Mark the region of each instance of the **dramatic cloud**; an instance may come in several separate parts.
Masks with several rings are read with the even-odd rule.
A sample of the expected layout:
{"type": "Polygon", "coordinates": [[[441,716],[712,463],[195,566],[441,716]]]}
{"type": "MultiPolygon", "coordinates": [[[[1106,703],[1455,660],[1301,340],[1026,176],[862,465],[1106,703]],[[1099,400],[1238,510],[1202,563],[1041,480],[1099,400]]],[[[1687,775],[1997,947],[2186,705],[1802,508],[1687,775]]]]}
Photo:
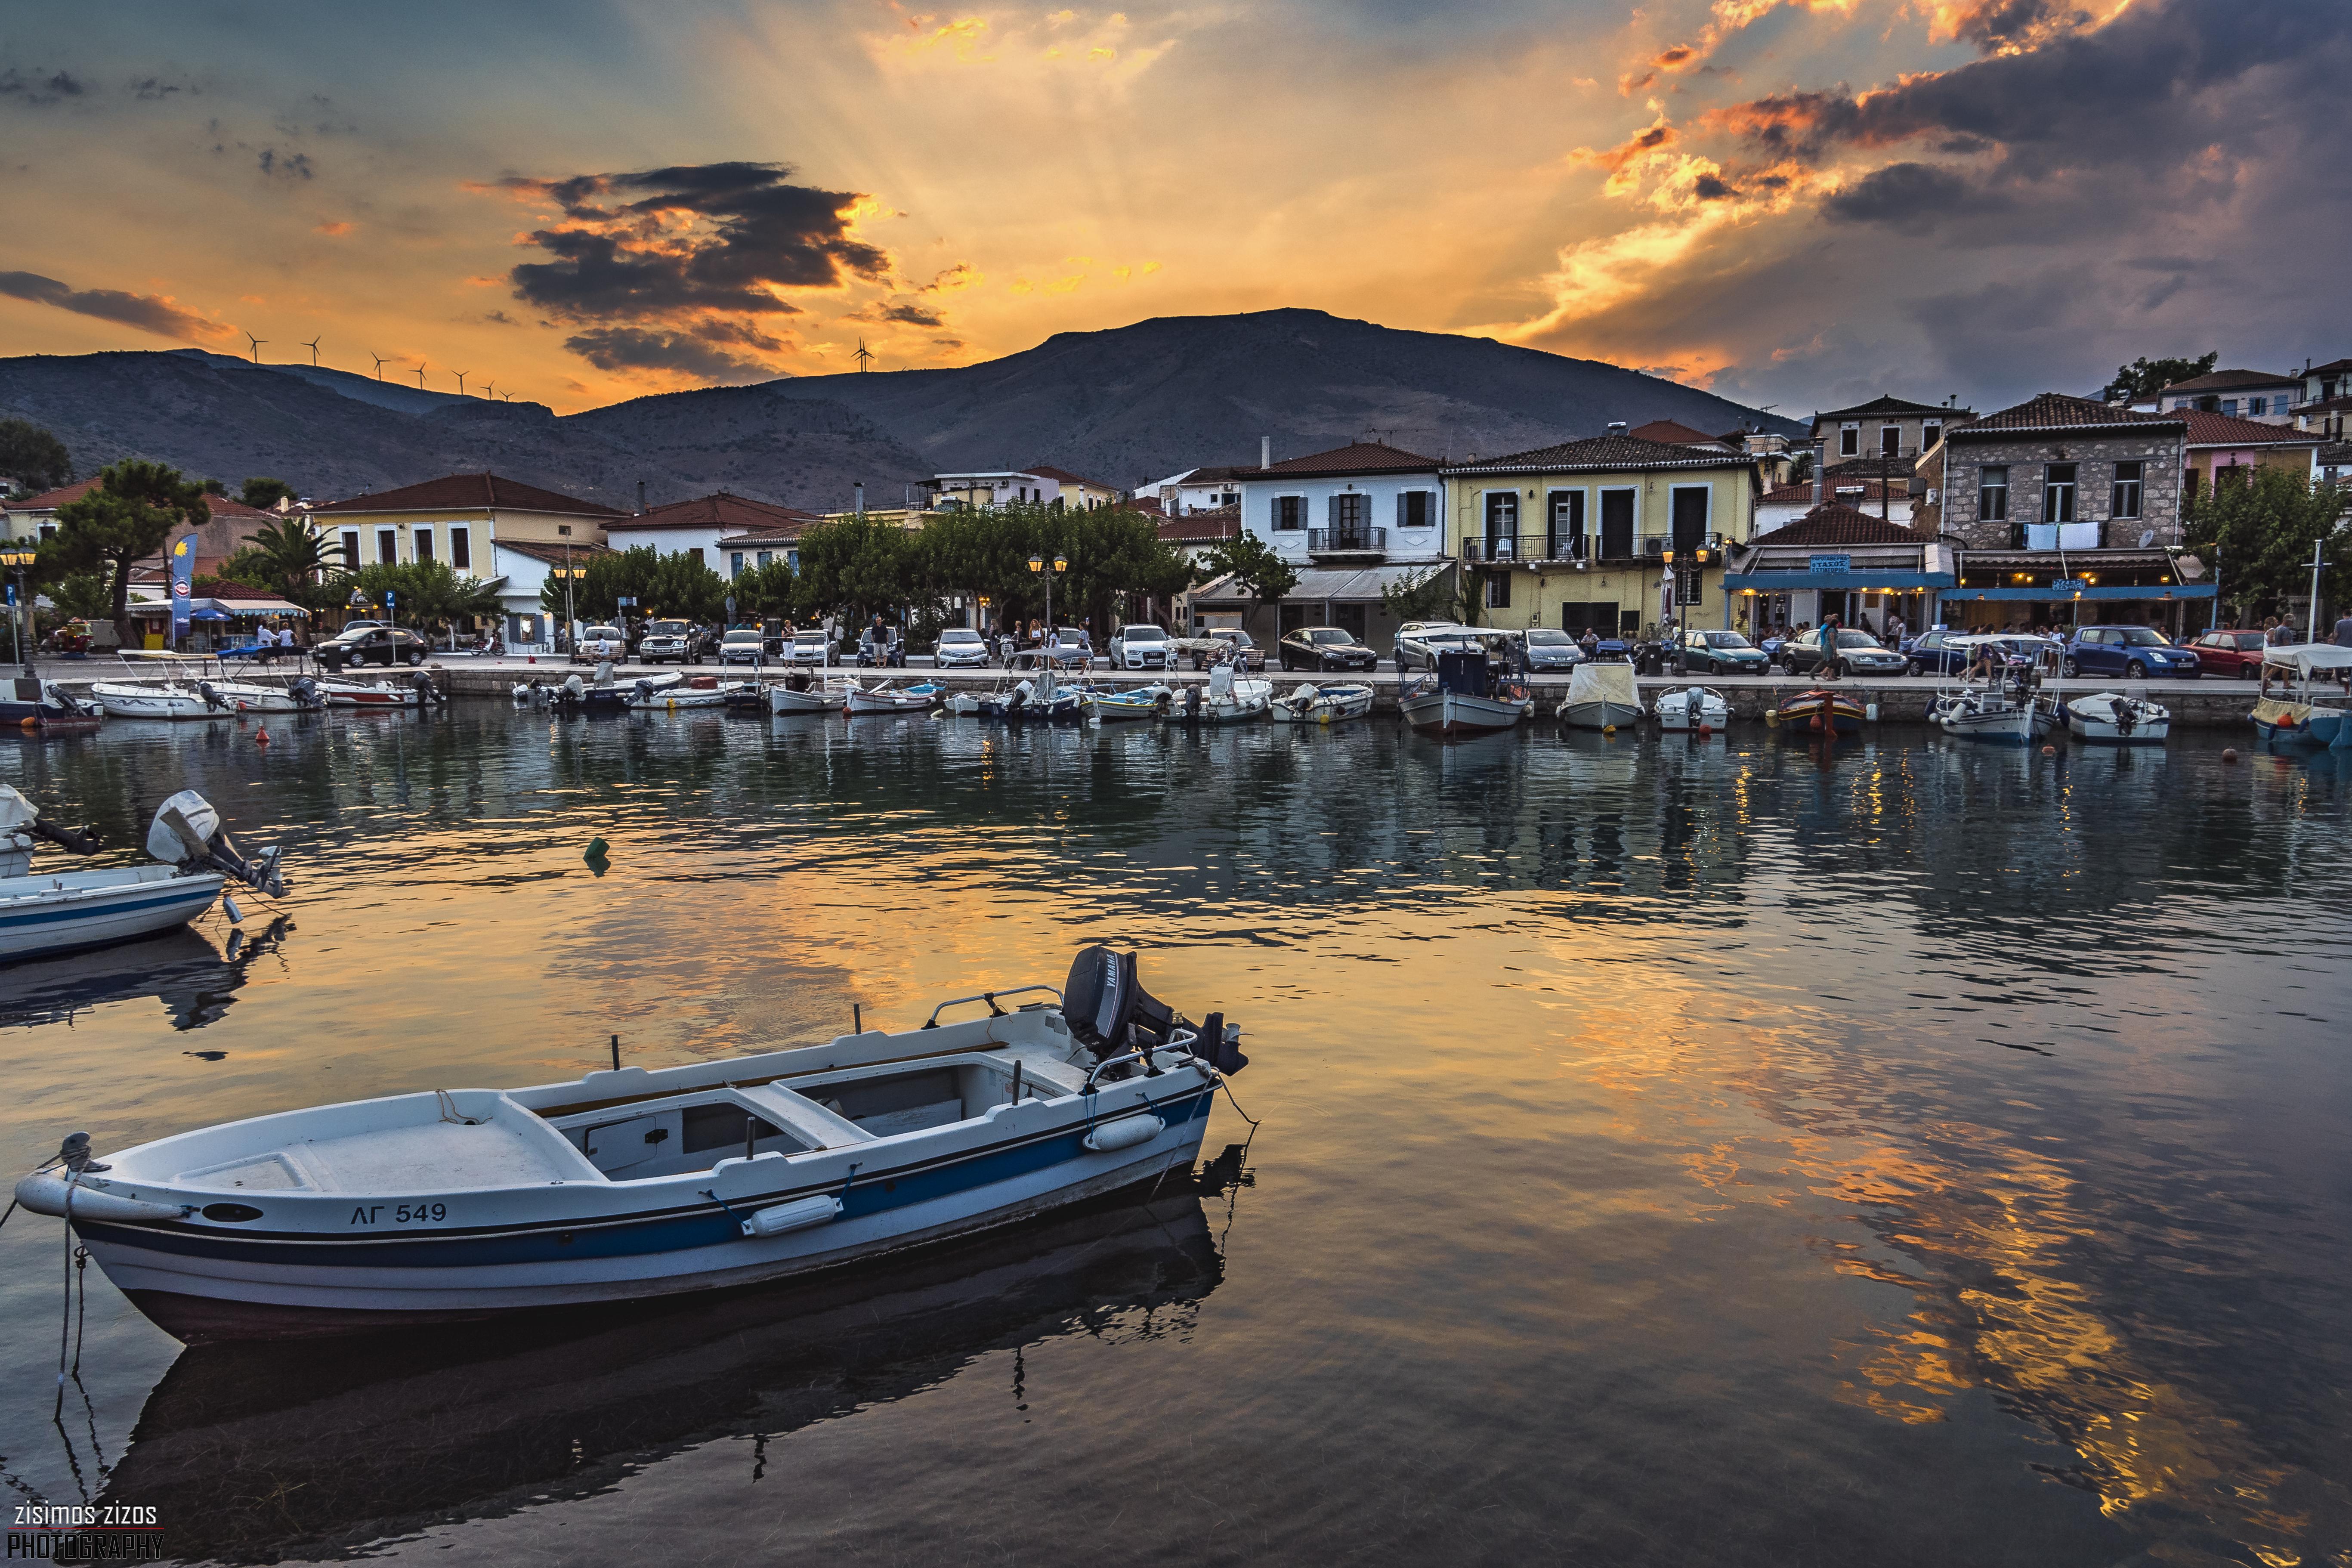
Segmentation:
{"type": "Polygon", "coordinates": [[[837,287],[849,277],[881,278],[890,266],[887,255],[851,234],[855,214],[866,197],[787,183],[788,165],[727,162],[551,181],[517,179],[501,182],[507,190],[556,203],[573,224],[533,232],[528,240],[557,259],[517,266],[509,274],[519,299],[565,320],[656,319],[688,310],[788,313],[793,310],[773,289],[837,287]]]}
{"type": "MultiPolygon", "coordinates": [[[[609,326],[579,332],[565,339],[565,346],[598,368],[610,372],[646,371],[677,373],[711,382],[735,384],[771,379],[778,373],[765,361],[730,352],[723,337],[715,337],[706,328],[677,331],[609,326]]],[[[759,339],[751,345],[772,353],[782,352],[788,345],[775,339],[759,339]]]]}
{"type": "Polygon", "coordinates": [[[179,307],[168,298],[108,289],[76,290],[65,283],[27,271],[0,272],[0,295],[53,306],[61,310],[131,327],[162,336],[178,339],[215,339],[231,334],[232,330],[179,307]]]}
{"type": "Polygon", "coordinates": [[[65,100],[81,97],[88,91],[84,84],[66,71],[36,70],[28,74],[14,68],[0,72],[0,100],[12,101],[36,106],[47,106],[65,100]]]}

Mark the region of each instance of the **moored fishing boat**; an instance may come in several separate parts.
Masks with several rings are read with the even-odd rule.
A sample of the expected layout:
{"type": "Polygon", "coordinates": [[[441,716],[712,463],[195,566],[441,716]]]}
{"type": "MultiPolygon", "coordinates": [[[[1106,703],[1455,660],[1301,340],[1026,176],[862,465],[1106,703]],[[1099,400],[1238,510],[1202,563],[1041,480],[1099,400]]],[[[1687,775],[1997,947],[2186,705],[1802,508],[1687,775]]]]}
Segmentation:
{"type": "Polygon", "coordinates": [[[2129,696],[2113,691],[2069,699],[2063,705],[2065,724],[2075,738],[2090,743],[2162,745],[2168,736],[2169,710],[2141,696],[2129,696]]]}
{"type": "Polygon", "coordinates": [[[1195,725],[1222,725],[1252,721],[1268,713],[1272,697],[1272,684],[1266,679],[1238,677],[1230,660],[1213,667],[1206,683],[1187,683],[1179,700],[1172,700],[1165,713],[1169,721],[1195,725]]]}
{"type": "Polygon", "coordinates": [[[1302,683],[1288,693],[1275,698],[1270,704],[1270,716],[1275,722],[1327,725],[1365,716],[1370,713],[1376,694],[1371,684],[1360,682],[1302,683]]]}
{"type": "Polygon", "coordinates": [[[1434,679],[1401,690],[1400,711],[1406,722],[1418,731],[1449,741],[1513,728],[1531,715],[1534,707],[1522,684],[1509,679],[1481,649],[1440,652],[1434,679]]]}
{"type": "Polygon", "coordinates": [[[397,1326],[566,1304],[644,1299],[802,1274],[1019,1220],[1144,1180],[1196,1156],[1217,1085],[1246,1065],[1219,1012],[1194,1027],[1139,987],[1133,957],[1097,946],[1081,951],[1063,989],[1021,986],[1054,998],[1008,1014],[994,1004],[1015,988],[942,1005],[919,1029],[871,1031],[756,1056],[650,1070],[631,1066],[529,1089],[436,1090],[278,1113],[177,1134],[94,1160],[86,1133],[67,1137],[55,1162],[17,1183],[17,1200],[32,1211],[66,1216],[108,1276],[153,1321],[184,1339],[271,1337],[397,1326]],[[985,1000],[991,1016],[944,1025],[947,1007],[985,1000]]]}
{"type": "MultiPolygon", "coordinates": [[[[419,670],[404,682],[386,680],[363,682],[343,678],[318,678],[316,686],[330,709],[362,710],[403,710],[417,708],[438,700],[430,677],[419,670]]],[[[513,689],[516,700],[530,702],[532,687],[519,685],[513,689]]]]}
{"type": "Polygon", "coordinates": [[[1970,686],[1941,693],[1930,707],[1929,721],[1956,738],[1997,743],[2028,744],[2036,735],[2036,706],[2031,689],[2022,679],[2013,684],[2004,679],[1995,679],[1979,686],[1970,686]]]}
{"type": "Polygon", "coordinates": [[[70,695],[54,683],[29,676],[16,679],[0,687],[0,728],[28,735],[84,733],[99,729],[104,718],[104,710],[98,703],[70,695]]]}
{"type": "Polygon", "coordinates": [[[1720,731],[1727,725],[1730,715],[1729,704],[1719,691],[1698,685],[1661,692],[1653,701],[1653,710],[1662,731],[1675,732],[1720,731]]]}
{"type": "Polygon", "coordinates": [[[905,685],[886,683],[871,687],[852,685],[844,696],[844,710],[852,715],[891,713],[926,712],[942,701],[947,689],[937,681],[926,681],[905,685]]]}
{"type": "Polygon", "coordinates": [[[1147,721],[1163,717],[1173,699],[1173,689],[1163,683],[1153,684],[1124,689],[1098,689],[1089,690],[1087,697],[1087,710],[1092,718],[1104,722],[1147,721]]]}
{"type": "Polygon", "coordinates": [[[1578,664],[1571,671],[1569,689],[1558,710],[1559,721],[1565,727],[1601,730],[1632,725],[1641,715],[1642,710],[1633,665],[1626,663],[1596,660],[1578,664]]]}
{"type": "Polygon", "coordinates": [[[31,873],[30,850],[42,838],[83,855],[96,851],[96,841],[66,831],[40,817],[26,796],[0,784],[0,963],[131,941],[184,923],[209,909],[227,879],[234,878],[265,892],[283,894],[276,847],[262,850],[248,863],[236,850],[212,805],[194,791],[183,791],[164,802],[151,824],[145,846],[158,865],[31,873]]]}
{"type": "Polygon", "coordinates": [[[2263,693],[2249,717],[2265,746],[2320,747],[2352,746],[2352,724],[2347,724],[2347,700],[2337,683],[2352,677],[2352,647],[2315,643],[2268,647],[2264,651],[2262,669],[2263,693]],[[2288,696],[2274,699],[2267,694],[2273,680],[2284,681],[2288,696]],[[2314,689],[2324,679],[2330,689],[2324,692],[2314,689]]]}
{"type": "Polygon", "coordinates": [[[842,677],[822,681],[797,670],[782,681],[766,688],[766,700],[769,711],[775,716],[804,716],[841,711],[848,692],[858,684],[854,679],[842,677]]]}
{"type": "Polygon", "coordinates": [[[641,679],[632,685],[629,707],[638,711],[673,711],[734,707],[740,700],[757,700],[761,692],[757,682],[747,680],[722,684],[716,677],[702,676],[664,686],[655,686],[653,678],[641,679]]]}
{"type": "Polygon", "coordinates": [[[1864,705],[1857,699],[1837,691],[1816,688],[1795,695],[1782,701],[1773,711],[1774,726],[1783,731],[1804,735],[1851,735],[1858,732],[1864,717],[1864,705]]]}

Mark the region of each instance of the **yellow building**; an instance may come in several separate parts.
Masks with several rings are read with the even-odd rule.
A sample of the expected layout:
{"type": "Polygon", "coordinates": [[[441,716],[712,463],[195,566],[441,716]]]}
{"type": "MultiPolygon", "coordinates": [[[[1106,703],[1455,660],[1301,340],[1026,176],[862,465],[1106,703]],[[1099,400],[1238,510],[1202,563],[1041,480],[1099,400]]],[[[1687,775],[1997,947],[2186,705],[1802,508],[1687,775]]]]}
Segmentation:
{"type": "Polygon", "coordinates": [[[1748,541],[1763,483],[1758,457],[1612,435],[1443,468],[1449,546],[1463,563],[1481,623],[1511,629],[1541,626],[1612,635],[1636,631],[1673,615],[1690,626],[1730,626],[1722,584],[1726,549],[1748,541]]]}

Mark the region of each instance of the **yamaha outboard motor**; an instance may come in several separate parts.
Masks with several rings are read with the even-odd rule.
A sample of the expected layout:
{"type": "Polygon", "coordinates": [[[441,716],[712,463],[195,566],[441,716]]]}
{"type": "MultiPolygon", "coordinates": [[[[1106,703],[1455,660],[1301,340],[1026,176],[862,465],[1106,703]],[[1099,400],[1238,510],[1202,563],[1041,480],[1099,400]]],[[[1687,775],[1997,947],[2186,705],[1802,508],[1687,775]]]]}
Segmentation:
{"type": "Polygon", "coordinates": [[[236,848],[223,826],[217,810],[197,792],[185,789],[163,802],[152,823],[145,845],[151,857],[185,871],[214,869],[267,894],[282,897],[287,889],[278,868],[282,850],[275,846],[259,850],[248,862],[236,848]]]}
{"type": "MultiPolygon", "coordinates": [[[[1079,952],[1064,987],[1063,1014],[1074,1036],[1101,1061],[1132,1049],[1165,1047],[1175,1032],[1188,1022],[1140,987],[1135,953],[1118,953],[1097,943],[1079,952]]],[[[1222,1014],[1213,1014],[1190,1047],[1192,1054],[1219,1071],[1230,1074],[1246,1066],[1247,1060],[1226,1038],[1222,1014]]]]}

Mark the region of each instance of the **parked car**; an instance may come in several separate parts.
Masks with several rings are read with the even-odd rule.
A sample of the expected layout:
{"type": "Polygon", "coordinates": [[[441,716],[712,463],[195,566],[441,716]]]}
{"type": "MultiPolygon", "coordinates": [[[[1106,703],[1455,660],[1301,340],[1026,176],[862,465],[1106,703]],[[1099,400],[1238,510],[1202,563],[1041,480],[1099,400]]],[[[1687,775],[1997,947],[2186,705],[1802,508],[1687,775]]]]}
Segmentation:
{"type": "Polygon", "coordinates": [[[1213,661],[1232,661],[1238,674],[1253,668],[1263,670],[1265,665],[1265,656],[1246,631],[1239,628],[1212,627],[1199,637],[1174,640],[1174,651],[1189,659],[1192,668],[1201,670],[1213,661]]]}
{"type": "Polygon", "coordinates": [[[968,627],[948,627],[941,631],[935,645],[933,662],[935,668],[985,668],[989,662],[990,653],[987,642],[978,631],[968,627]]]}
{"type": "Polygon", "coordinates": [[[636,658],[645,663],[675,662],[681,665],[701,663],[708,655],[709,639],[708,630],[687,620],[664,619],[652,622],[646,628],[637,646],[636,658]]]}
{"type": "Polygon", "coordinates": [[[780,635],[768,633],[757,626],[741,626],[729,629],[722,637],[719,647],[718,659],[721,667],[732,663],[756,663],[763,661],[780,661],[783,654],[783,641],[780,635]]]}
{"type": "Polygon", "coordinates": [[[1173,641],[1163,627],[1150,624],[1136,624],[1125,626],[1111,637],[1108,652],[1112,668],[1123,669],[1167,669],[1174,661],[1173,641]]]}
{"type": "Polygon", "coordinates": [[[1409,622],[1400,628],[1396,643],[1396,664],[1400,672],[1416,666],[1433,672],[1440,653],[1479,650],[1485,647],[1475,629],[1452,622],[1409,622]]]}
{"type": "Polygon", "coordinates": [[[2064,673],[2070,677],[2086,674],[2120,676],[2137,679],[2152,675],[2194,678],[2202,672],[2197,653],[2173,645],[2160,633],[2147,626],[2094,626],[2078,627],[2064,644],[2064,673]]]}
{"type": "Polygon", "coordinates": [[[2266,643],[2263,632],[2236,628],[2215,628],[2193,639],[2188,646],[2198,657],[2201,668],[2221,675],[2233,675],[2258,679],[2266,643]]]}
{"type": "Polygon", "coordinates": [[[1512,640],[1529,672],[1558,672],[1569,670],[1585,660],[1582,649],[1576,639],[1565,631],[1554,628],[1532,627],[1512,640]]]}
{"type": "MultiPolygon", "coordinates": [[[[1903,654],[1885,647],[1865,631],[1841,628],[1837,633],[1836,674],[1902,675],[1907,672],[1908,665],[1903,654]]],[[[1782,669],[1791,676],[1811,674],[1821,669],[1822,659],[1818,633],[1809,633],[1785,641],[1780,650],[1782,669]]]]}
{"type": "Polygon", "coordinates": [[[1276,652],[1280,667],[1285,671],[1303,668],[1315,671],[1347,670],[1372,671],[1377,666],[1378,655],[1342,628],[1325,626],[1296,628],[1278,642],[1276,652]]]}
{"type": "Polygon", "coordinates": [[[420,635],[405,629],[375,626],[348,627],[312,650],[312,657],[320,668],[332,672],[364,664],[422,666],[429,652],[429,646],[420,635]]]}
{"type": "Polygon", "coordinates": [[[1699,671],[1710,675],[1764,675],[1769,669],[1769,658],[1738,632],[1725,630],[1685,629],[1681,634],[1675,658],[1675,674],[1685,675],[1699,671]]]}
{"type": "Polygon", "coordinates": [[[831,650],[829,635],[822,629],[798,630],[792,637],[787,658],[793,666],[822,666],[828,663],[831,650]]]}
{"type": "Polygon", "coordinates": [[[620,628],[609,625],[593,625],[584,628],[574,646],[569,661],[574,664],[588,664],[625,658],[626,651],[626,637],[620,628]]]}

